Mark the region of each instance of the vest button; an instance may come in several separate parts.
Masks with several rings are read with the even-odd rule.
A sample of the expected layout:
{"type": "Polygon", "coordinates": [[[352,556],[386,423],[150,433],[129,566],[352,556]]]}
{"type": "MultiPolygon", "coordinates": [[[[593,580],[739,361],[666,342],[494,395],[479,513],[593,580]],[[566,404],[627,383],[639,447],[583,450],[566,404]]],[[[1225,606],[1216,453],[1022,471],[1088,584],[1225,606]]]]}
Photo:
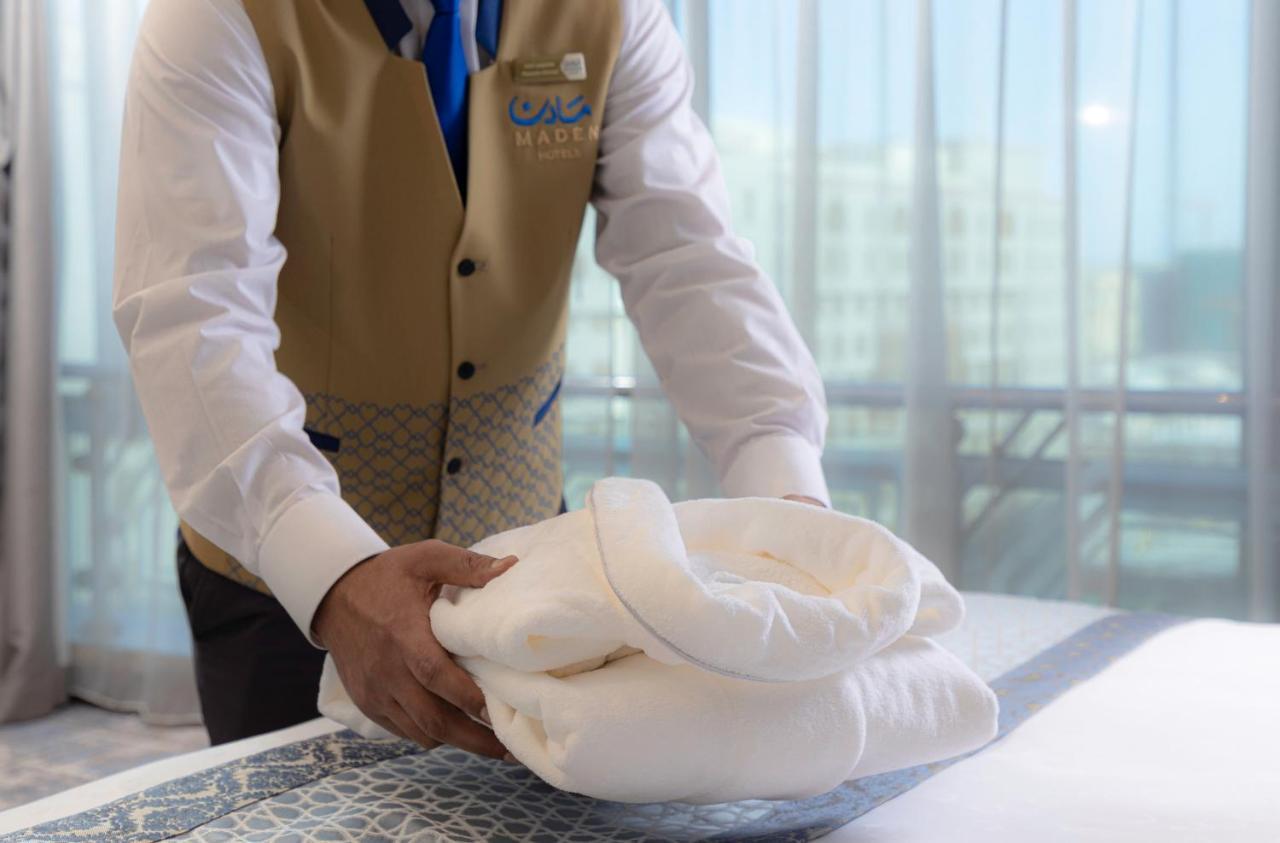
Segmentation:
{"type": "Polygon", "coordinates": [[[458,473],[462,467],[462,459],[455,457],[448,461],[446,468],[448,474],[453,475],[458,473]]]}
{"type": "Polygon", "coordinates": [[[457,271],[460,276],[465,277],[471,276],[475,271],[477,267],[474,261],[468,258],[465,258],[460,261],[457,266],[457,271]]]}
{"type": "Polygon", "coordinates": [[[470,361],[465,361],[457,367],[457,374],[460,379],[467,380],[474,376],[476,370],[474,365],[470,361]]]}

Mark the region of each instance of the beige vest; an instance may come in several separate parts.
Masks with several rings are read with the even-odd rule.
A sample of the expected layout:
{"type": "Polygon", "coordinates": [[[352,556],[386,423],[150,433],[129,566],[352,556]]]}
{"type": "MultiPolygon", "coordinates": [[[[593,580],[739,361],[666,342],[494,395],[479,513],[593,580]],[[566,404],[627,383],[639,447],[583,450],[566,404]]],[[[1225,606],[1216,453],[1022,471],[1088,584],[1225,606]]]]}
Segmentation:
{"type": "MultiPolygon", "coordinates": [[[[243,0],[269,66],[280,127],[280,201],[276,233],[287,250],[275,316],[283,337],[275,362],[307,398],[306,429],[337,470],[343,496],[392,546],[433,537],[460,545],[557,514],[562,494],[560,402],[569,273],[593,176],[608,83],[619,46],[620,24],[617,0],[505,0],[496,62],[470,76],[468,196],[462,205],[421,64],[389,52],[362,0],[243,0]],[[577,53],[585,59],[586,79],[571,81],[543,61],[577,53]]],[[[182,530],[196,557],[207,567],[266,592],[266,585],[184,523],[182,530]]]]}

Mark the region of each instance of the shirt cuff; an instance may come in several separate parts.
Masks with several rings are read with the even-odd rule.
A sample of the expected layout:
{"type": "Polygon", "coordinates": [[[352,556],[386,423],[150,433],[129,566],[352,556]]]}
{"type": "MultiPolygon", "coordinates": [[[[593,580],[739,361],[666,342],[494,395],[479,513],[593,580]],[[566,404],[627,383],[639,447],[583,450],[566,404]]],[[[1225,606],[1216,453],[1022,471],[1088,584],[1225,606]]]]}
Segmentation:
{"type": "Polygon", "coordinates": [[[311,624],[318,606],[332,585],[347,571],[363,560],[387,550],[389,546],[340,496],[328,492],[306,497],[294,504],[280,516],[265,537],[259,552],[259,573],[302,632],[316,647],[320,646],[312,635],[311,624]]]}
{"type": "Polygon", "coordinates": [[[829,507],[831,502],[821,463],[821,451],[799,435],[777,434],[752,438],[741,446],[722,478],[722,490],[728,497],[782,497],[788,495],[801,495],[815,499],[829,507]]]}

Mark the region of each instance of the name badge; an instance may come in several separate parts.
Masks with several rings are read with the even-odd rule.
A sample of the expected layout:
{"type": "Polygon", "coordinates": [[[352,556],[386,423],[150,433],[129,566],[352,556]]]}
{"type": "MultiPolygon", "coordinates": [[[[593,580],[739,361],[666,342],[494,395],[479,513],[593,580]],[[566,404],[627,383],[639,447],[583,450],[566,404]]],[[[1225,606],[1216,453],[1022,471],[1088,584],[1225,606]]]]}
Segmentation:
{"type": "Polygon", "coordinates": [[[586,80],[587,70],[584,56],[580,51],[557,57],[528,59],[514,61],[514,82],[528,84],[549,84],[569,81],[573,82],[586,80]]]}

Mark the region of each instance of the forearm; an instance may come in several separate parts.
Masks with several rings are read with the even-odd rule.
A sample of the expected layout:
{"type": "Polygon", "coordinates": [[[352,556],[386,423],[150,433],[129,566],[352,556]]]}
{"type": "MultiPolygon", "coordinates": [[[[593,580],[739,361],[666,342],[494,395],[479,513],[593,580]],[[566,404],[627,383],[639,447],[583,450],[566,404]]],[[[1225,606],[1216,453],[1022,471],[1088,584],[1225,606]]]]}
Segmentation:
{"type": "Polygon", "coordinates": [[[717,469],[726,495],[803,495],[826,503],[829,499],[820,461],[827,419],[821,376],[775,287],[756,264],[750,245],[732,232],[727,196],[713,142],[689,103],[694,79],[667,14],[655,0],[627,0],[623,47],[607,100],[594,200],[598,215],[596,254],[601,266],[619,280],[626,310],[673,406],[717,469]]]}
{"type": "Polygon", "coordinates": [[[336,474],[303,432],[305,403],[297,388],[277,370],[274,355],[280,333],[273,319],[277,277],[286,255],[273,233],[278,199],[277,148],[279,132],[269,80],[243,7],[230,0],[172,0],[150,6],[141,27],[128,86],[122,136],[117,223],[114,313],[167,488],[181,519],[265,580],[305,632],[324,592],[349,566],[387,546],[339,496],[336,474]]]}

